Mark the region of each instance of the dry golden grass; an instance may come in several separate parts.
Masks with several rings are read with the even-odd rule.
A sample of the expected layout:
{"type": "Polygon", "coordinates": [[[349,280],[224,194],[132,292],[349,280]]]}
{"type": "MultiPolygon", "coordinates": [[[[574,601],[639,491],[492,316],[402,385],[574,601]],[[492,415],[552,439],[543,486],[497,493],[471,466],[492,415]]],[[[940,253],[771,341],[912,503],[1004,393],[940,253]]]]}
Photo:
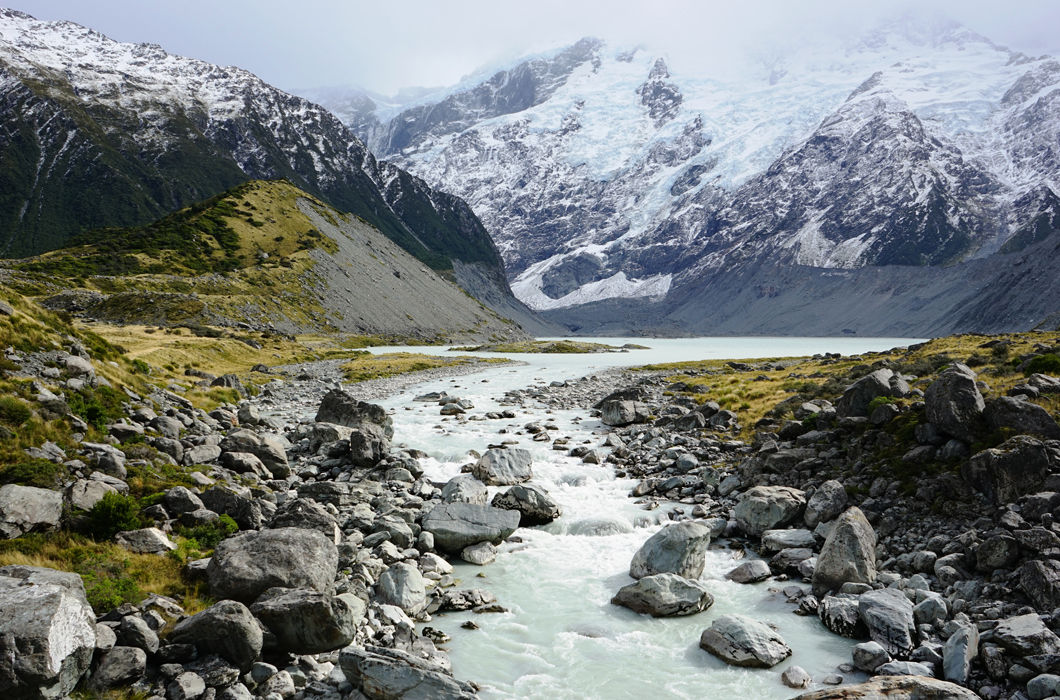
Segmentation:
{"type": "Polygon", "coordinates": [[[502,358],[480,358],[468,356],[440,356],[411,353],[393,353],[374,355],[365,353],[356,357],[342,366],[342,370],[347,381],[356,382],[388,377],[431,369],[479,363],[503,363],[507,361],[502,358]]]}
{"type": "Polygon", "coordinates": [[[137,603],[148,594],[153,593],[174,597],[190,615],[207,607],[211,601],[204,594],[201,583],[188,580],[183,574],[184,567],[178,556],[135,554],[111,542],[96,542],[83,536],[67,532],[30,535],[11,540],[0,542],[0,566],[19,565],[42,567],[79,574],[84,582],[89,601],[98,612],[111,609],[121,602],[137,603]]]}
{"type": "MultiPolygon", "coordinates": [[[[914,350],[897,349],[835,360],[804,358],[782,369],[741,372],[727,366],[732,360],[755,366],[782,361],[788,363],[793,358],[721,359],[645,366],[641,369],[671,371],[668,380],[685,382],[695,387],[697,400],[716,400],[722,407],[740,412],[745,437],[752,435],[754,423],[772,412],[779,403],[796,396],[828,398],[834,400],[850,382],[867,372],[869,366],[880,361],[892,363],[903,373],[922,376],[947,362],[968,362],[989,387],[985,396],[1003,396],[1015,385],[1027,379],[1012,366],[1012,360],[1033,351],[1037,344],[1054,345],[1060,340],[1060,333],[1038,333],[1006,334],[990,336],[970,334],[950,336],[929,341],[914,350]],[[993,339],[1011,342],[1004,355],[979,346],[993,339]]],[[[1060,395],[1042,395],[1037,402],[1055,415],[1060,411],[1060,395]]],[[[921,379],[916,385],[925,389],[929,380],[921,379]]]]}

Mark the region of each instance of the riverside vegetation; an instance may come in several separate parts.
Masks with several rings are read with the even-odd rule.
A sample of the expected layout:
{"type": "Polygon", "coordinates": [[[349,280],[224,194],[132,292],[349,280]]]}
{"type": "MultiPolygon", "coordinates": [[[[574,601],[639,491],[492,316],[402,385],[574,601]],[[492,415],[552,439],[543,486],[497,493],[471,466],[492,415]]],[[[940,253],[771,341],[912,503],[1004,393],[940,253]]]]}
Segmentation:
{"type": "MultiPolygon", "coordinates": [[[[4,346],[0,447],[0,616],[9,653],[0,657],[0,686],[15,697],[116,694],[172,698],[472,697],[477,687],[453,677],[444,648],[448,636],[429,626],[430,616],[452,610],[503,611],[488,589],[459,587],[450,559],[487,565],[513,531],[562,517],[553,499],[533,483],[529,452],[494,446],[445,485],[424,479],[417,451],[394,448],[392,422],[384,410],[334,386],[336,380],[373,371],[343,365],[368,359],[336,340],[296,353],[297,343],[252,346],[229,337],[194,337],[144,327],[112,330],[138,344],[132,353],[100,335],[11,293],[0,311],[0,345],[4,346]],[[313,406],[313,420],[294,420],[293,405],[313,406]],[[225,373],[215,376],[209,358],[215,349],[225,373]],[[486,485],[508,487],[487,504],[486,485]]],[[[836,634],[861,638],[847,667],[813,680],[792,666],[777,683],[824,686],[804,698],[893,697],[1048,697],[1056,692],[1060,593],[1060,525],[1053,523],[1060,489],[1058,334],[947,337],[909,349],[847,357],[705,362],[649,367],[509,392],[503,402],[531,413],[561,407],[594,411],[611,431],[598,445],[554,446],[638,480],[630,496],[671,520],[630,562],[635,583],[616,591],[614,602],[651,615],[696,614],[713,603],[698,582],[704,549],[718,544],[756,554],[729,574],[736,581],[772,580],[795,614],[816,615],[836,634]],[[856,670],[878,676],[866,684],[828,689],[856,670]]],[[[742,616],[721,616],[703,630],[700,646],[730,663],[766,668],[800,653],[762,623],[742,616]]],[[[477,415],[473,406],[453,395],[424,395],[450,420],[512,419],[514,411],[477,415]]],[[[386,371],[419,366],[404,356],[386,371]]]]}

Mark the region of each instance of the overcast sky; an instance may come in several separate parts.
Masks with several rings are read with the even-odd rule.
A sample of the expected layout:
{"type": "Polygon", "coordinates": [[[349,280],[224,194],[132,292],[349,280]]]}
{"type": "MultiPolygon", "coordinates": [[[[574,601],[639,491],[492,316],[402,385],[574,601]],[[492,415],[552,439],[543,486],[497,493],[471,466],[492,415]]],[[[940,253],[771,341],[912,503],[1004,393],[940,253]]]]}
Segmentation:
{"type": "MultiPolygon", "coordinates": [[[[569,43],[583,36],[596,36],[623,45],[647,44],[679,60],[682,55],[704,54],[721,61],[732,51],[762,47],[800,37],[808,41],[818,34],[847,35],[877,21],[882,14],[898,15],[914,5],[906,0],[728,0],[535,0],[531,3],[497,0],[197,0],[0,0],[0,4],[49,20],[68,19],[93,28],[119,41],[159,43],[169,52],[249,69],[271,83],[287,90],[328,86],[359,85],[388,95],[405,86],[446,86],[484,65],[569,43]]],[[[998,43],[1032,54],[1060,53],[1060,0],[923,0],[919,3],[961,22],[998,43]]]]}

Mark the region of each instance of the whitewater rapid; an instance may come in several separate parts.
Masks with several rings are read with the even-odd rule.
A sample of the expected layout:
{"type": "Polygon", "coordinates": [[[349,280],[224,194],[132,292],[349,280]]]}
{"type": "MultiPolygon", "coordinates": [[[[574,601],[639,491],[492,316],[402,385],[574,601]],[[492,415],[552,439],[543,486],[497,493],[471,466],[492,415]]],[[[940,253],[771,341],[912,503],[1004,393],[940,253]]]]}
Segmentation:
{"type": "MultiPolygon", "coordinates": [[[[429,624],[453,637],[447,645],[455,676],[480,684],[483,698],[787,698],[797,693],[782,685],[779,674],[790,665],[803,666],[818,681],[850,661],[852,641],[829,633],[815,617],[799,617],[780,590],[793,583],[769,581],[745,586],[725,580],[725,574],[743,561],[722,543],[709,551],[703,578],[716,601],[710,609],[692,616],[658,620],[609,603],[617,589],[633,581],[627,574],[631,558],[644,541],[668,521],[666,507],[646,512],[627,495],[635,482],[616,478],[610,465],[587,465],[522,430],[527,422],[552,422],[551,438],[567,437],[568,446],[601,444],[607,428],[583,410],[514,409],[518,417],[507,420],[460,421],[440,416],[438,405],[411,401],[416,394],[443,390],[473,402],[472,415],[512,408],[498,402],[507,391],[576,378],[616,367],[692,359],[774,357],[830,352],[855,353],[917,343],[910,339],[800,338],[716,338],[667,340],[601,339],[609,343],[640,342],[652,349],[600,355],[507,355],[526,364],[494,367],[477,374],[431,381],[411,388],[382,402],[393,414],[396,444],[426,451],[422,464],[428,477],[441,483],[460,473],[461,466],[473,460],[470,450],[484,451],[488,445],[512,439],[533,452],[533,482],[547,490],[564,510],[561,518],[546,527],[519,529],[490,566],[455,565],[460,588],[487,588],[509,612],[488,614],[450,613],[436,616],[429,624]],[[787,661],[767,671],[729,667],[698,647],[699,636],[715,617],[736,612],[776,625],[794,653],[787,661]],[[480,628],[471,631],[460,626],[470,619],[480,628]]],[[[444,348],[414,348],[420,352],[445,353],[444,348]]],[[[375,353],[407,348],[375,348],[375,353]]]]}

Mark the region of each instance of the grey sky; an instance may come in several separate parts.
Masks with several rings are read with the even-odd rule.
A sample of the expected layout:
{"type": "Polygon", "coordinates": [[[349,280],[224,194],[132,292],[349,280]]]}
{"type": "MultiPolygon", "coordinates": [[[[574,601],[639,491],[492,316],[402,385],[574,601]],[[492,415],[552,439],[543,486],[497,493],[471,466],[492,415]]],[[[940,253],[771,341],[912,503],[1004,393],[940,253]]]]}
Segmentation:
{"type": "MultiPolygon", "coordinates": [[[[591,0],[536,0],[531,3],[502,0],[351,0],[0,0],[41,19],[67,19],[92,27],[117,40],[157,43],[174,53],[249,69],[270,83],[286,89],[355,84],[388,94],[403,86],[448,86],[480,66],[564,44],[589,35],[628,45],[643,43],[662,50],[679,60],[681,55],[722,60],[733,51],[822,34],[844,34],[862,29],[884,14],[897,14],[914,5],[906,0],[875,1],[859,0],[591,0]]],[[[1056,0],[924,0],[919,4],[961,22],[997,42],[1031,54],[1060,53],[1060,3],[1056,0]]]]}

